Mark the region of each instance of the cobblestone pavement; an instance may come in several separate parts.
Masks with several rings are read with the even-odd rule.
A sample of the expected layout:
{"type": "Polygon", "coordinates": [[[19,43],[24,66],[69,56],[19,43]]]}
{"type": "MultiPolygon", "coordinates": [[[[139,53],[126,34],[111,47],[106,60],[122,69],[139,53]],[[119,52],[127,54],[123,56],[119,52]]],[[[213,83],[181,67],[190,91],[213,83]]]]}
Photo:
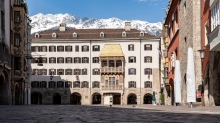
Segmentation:
{"type": "Polygon", "coordinates": [[[101,123],[99,122],[106,123],[144,123],[148,122],[153,123],[184,123],[188,122],[199,123],[216,123],[220,122],[220,107],[198,107],[190,108],[182,106],[177,107],[171,106],[163,106],[143,105],[139,105],[135,107],[131,105],[122,105],[124,106],[116,105],[111,106],[113,107],[105,106],[93,106],[59,105],[29,105],[31,106],[24,105],[16,106],[0,105],[0,122],[11,123],[88,123],[101,123]]]}

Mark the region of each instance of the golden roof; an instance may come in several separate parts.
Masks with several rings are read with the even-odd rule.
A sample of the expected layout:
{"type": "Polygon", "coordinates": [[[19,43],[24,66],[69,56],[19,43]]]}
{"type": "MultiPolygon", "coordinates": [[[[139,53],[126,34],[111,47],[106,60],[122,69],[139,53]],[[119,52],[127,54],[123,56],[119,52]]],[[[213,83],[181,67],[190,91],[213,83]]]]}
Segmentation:
{"type": "Polygon", "coordinates": [[[100,57],[113,56],[124,56],[124,55],[121,48],[120,44],[105,44],[103,49],[100,55],[100,57]]]}

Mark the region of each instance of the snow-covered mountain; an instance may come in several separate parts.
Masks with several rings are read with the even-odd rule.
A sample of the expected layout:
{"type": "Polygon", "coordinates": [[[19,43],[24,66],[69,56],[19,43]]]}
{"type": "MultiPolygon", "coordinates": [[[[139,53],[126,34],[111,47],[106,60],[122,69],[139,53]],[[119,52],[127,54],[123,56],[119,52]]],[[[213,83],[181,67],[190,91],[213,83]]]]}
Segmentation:
{"type": "Polygon", "coordinates": [[[47,14],[45,15],[41,13],[35,15],[30,17],[32,21],[31,23],[32,27],[33,27],[31,32],[33,33],[50,29],[57,28],[60,23],[66,23],[67,25],[67,27],[74,28],[118,28],[124,28],[125,21],[130,21],[131,23],[131,27],[140,30],[145,31],[146,33],[158,36],[160,36],[162,28],[162,22],[154,23],[150,23],[145,21],[135,20],[121,20],[117,18],[101,19],[97,19],[84,17],[80,18],[70,14],[47,14]]]}

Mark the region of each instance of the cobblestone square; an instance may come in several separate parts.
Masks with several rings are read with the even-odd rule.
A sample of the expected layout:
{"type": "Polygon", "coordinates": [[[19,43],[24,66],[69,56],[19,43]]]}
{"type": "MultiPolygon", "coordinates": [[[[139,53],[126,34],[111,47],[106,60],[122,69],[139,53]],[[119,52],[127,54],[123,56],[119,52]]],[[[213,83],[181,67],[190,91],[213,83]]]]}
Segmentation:
{"type": "Polygon", "coordinates": [[[113,105],[112,107],[99,105],[95,106],[70,105],[39,105],[23,106],[25,105],[16,106],[0,105],[0,122],[3,123],[101,123],[147,123],[145,122],[164,123],[183,123],[188,122],[201,123],[215,123],[219,122],[220,116],[220,107],[200,107],[190,108],[182,106],[181,107],[167,106],[140,105],[133,107],[133,105],[113,105]]]}

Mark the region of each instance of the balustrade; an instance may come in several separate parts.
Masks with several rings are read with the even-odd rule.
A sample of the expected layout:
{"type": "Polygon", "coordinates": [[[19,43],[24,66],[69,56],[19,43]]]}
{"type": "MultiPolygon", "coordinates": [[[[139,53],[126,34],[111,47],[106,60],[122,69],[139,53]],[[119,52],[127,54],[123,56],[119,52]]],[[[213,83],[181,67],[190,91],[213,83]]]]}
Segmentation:
{"type": "Polygon", "coordinates": [[[118,90],[123,89],[123,86],[121,85],[117,86],[102,86],[102,90],[118,90]]]}

